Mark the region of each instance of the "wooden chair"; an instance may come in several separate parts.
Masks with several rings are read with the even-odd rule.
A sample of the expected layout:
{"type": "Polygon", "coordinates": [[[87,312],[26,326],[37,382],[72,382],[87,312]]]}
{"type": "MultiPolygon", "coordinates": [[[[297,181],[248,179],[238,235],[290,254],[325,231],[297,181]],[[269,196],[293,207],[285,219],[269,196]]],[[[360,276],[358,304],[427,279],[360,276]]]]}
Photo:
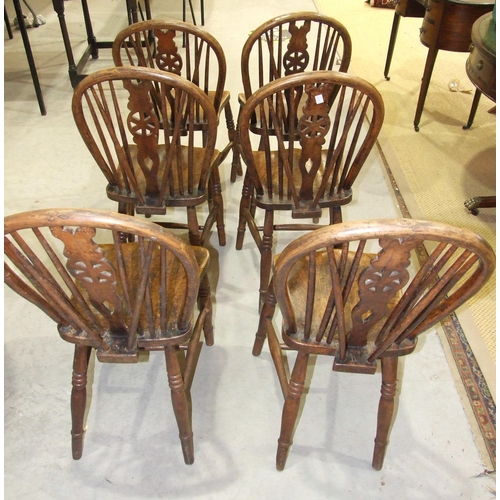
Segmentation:
{"type": "Polygon", "coordinates": [[[137,363],[139,350],[164,350],[173,407],[179,430],[184,459],[188,465],[194,462],[194,454],[189,392],[201,346],[201,333],[203,329],[207,345],[213,345],[212,309],[209,284],[206,276],[209,254],[206,248],[189,246],[167,230],[149,221],[111,212],[79,209],[49,209],[22,213],[6,217],[4,221],[4,252],[5,256],[4,281],[13,290],[38,307],[57,323],[58,332],[63,339],[75,345],[73,367],[71,403],[72,427],[72,453],[75,460],[82,457],[86,397],[87,371],[91,351],[95,348],[98,361],[113,363],[137,363]],[[122,232],[134,236],[134,242],[120,243],[122,232]],[[195,319],[194,309],[198,296],[200,312],[195,319]]]}
{"type": "Polygon", "coordinates": [[[303,235],[288,245],[276,259],[273,279],[262,311],[253,350],[254,355],[260,354],[266,334],[285,400],[276,461],[278,470],[284,469],[304,388],[308,358],[311,354],[333,356],[333,371],[367,374],[375,373],[377,360],[381,361],[382,385],[372,466],[378,471],[382,468],[394,407],[398,357],[413,353],[419,335],[447,316],[477,292],[489,278],[495,268],[495,255],[488,243],[481,237],[467,230],[437,223],[403,219],[386,219],[338,224],[303,235]],[[282,349],[298,351],[291,377],[287,378],[282,349]],[[282,335],[283,345],[278,339],[271,320],[277,303],[283,318],[282,335]],[[420,266],[412,266],[411,262],[416,253],[421,257],[420,266]]]}
{"type": "Polygon", "coordinates": [[[186,207],[188,223],[162,222],[163,226],[173,228],[188,227],[191,245],[204,245],[215,222],[220,246],[226,243],[223,215],[223,202],[218,168],[227,152],[216,151],[217,117],[213,106],[208,98],[196,85],[180,76],[151,68],[119,67],[98,71],[87,77],[76,88],[73,96],[72,109],[76,124],[86,145],[108,181],[107,196],[118,203],[118,212],[128,214],[165,215],[168,207],[186,207]],[[208,201],[209,213],[200,233],[196,208],[208,201]],[[204,125],[203,141],[197,137],[196,131],[202,121],[204,125]]]}
{"type": "MultiPolygon", "coordinates": [[[[269,20],[251,32],[242,50],[241,63],[241,70],[244,93],[239,95],[240,108],[254,92],[266,84],[283,76],[309,71],[326,70],[336,70],[347,73],[350,63],[352,48],[350,36],[347,30],[341,23],[334,19],[315,12],[299,12],[283,15],[269,20]]],[[[235,181],[237,175],[242,175],[239,151],[235,147],[231,173],[231,182],[235,181]]],[[[259,134],[259,130],[256,124],[252,129],[254,133],[259,134]]]]}
{"type": "MultiPolygon", "coordinates": [[[[218,41],[210,34],[204,30],[191,24],[183,22],[156,20],[151,20],[132,24],[120,31],[114,40],[112,52],[114,64],[118,66],[128,65],[154,68],[180,75],[197,85],[209,98],[214,107],[218,117],[224,109],[229,141],[228,148],[233,147],[235,136],[235,126],[230,103],[230,92],[224,89],[227,71],[224,52],[218,41]],[[177,45],[175,37],[182,34],[182,46],[177,45]]],[[[198,130],[205,130],[206,125],[202,119],[196,126],[198,130]]]]}
{"type": "Polygon", "coordinates": [[[261,302],[267,290],[271,268],[273,230],[312,230],[322,225],[298,223],[275,225],[274,211],[290,211],[292,219],[310,219],[316,223],[325,207],[329,210],[329,224],[342,222],[341,206],[352,200],[352,186],[375,142],[383,122],[384,108],[382,97],[372,85],[360,78],[334,71],[315,71],[286,76],[267,84],[252,95],[242,109],[239,123],[241,150],[247,167],[241,198],[236,248],[241,250],[247,223],[261,254],[260,277],[261,302]],[[260,150],[252,149],[251,133],[255,124],[260,130],[260,150]],[[265,210],[264,226],[258,226],[255,217],[256,207],[265,210]],[[335,99],[334,105],[329,104],[335,99]]]}

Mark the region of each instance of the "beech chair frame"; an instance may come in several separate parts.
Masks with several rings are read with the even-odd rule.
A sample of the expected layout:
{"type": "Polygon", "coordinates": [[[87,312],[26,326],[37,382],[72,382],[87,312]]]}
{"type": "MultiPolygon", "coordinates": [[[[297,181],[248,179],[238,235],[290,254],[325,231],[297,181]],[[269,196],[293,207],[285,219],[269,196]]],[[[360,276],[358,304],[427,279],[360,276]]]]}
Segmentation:
{"type": "Polygon", "coordinates": [[[71,403],[73,459],[80,459],[83,452],[84,424],[87,389],[87,372],[92,349],[96,350],[97,360],[110,363],[137,363],[139,351],[164,350],[169,384],[185,462],[190,465],[194,460],[194,450],[190,403],[190,390],[202,344],[202,331],[208,346],[213,344],[212,306],[210,288],[206,272],[210,254],[205,248],[189,246],[171,232],[152,222],[126,215],[105,211],[78,209],[47,209],[11,215],[4,219],[4,281],[13,290],[47,314],[56,324],[61,338],[75,345],[73,367],[71,403]],[[196,301],[201,312],[195,317],[196,301]],[[123,242],[122,234],[127,234],[127,242],[123,242]]]}
{"type": "Polygon", "coordinates": [[[308,358],[311,354],[333,356],[333,371],[363,374],[374,374],[380,359],[382,371],[382,384],[372,465],[377,471],[382,468],[394,412],[397,377],[398,358],[414,352],[418,336],[449,315],[481,289],[495,269],[495,255],[489,244],[481,237],[468,230],[439,223],[405,219],[385,219],[337,224],[301,236],[288,245],[276,259],[274,273],[261,314],[252,354],[259,356],[266,337],[285,400],[276,461],[277,470],[283,470],[290,447],[304,389],[308,358]],[[297,350],[297,357],[291,375],[287,375],[283,354],[285,350],[297,350]],[[273,320],[277,304],[283,319],[280,340],[274,328],[273,320]],[[416,254],[420,257],[420,264],[412,276],[411,262],[418,262],[416,254]]]}

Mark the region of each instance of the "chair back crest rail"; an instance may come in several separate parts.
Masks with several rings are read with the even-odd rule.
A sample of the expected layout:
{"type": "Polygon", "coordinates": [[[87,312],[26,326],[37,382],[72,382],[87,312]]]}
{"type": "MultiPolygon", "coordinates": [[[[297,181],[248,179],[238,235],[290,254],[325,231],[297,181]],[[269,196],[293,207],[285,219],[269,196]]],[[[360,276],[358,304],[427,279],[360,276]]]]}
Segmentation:
{"type": "Polygon", "coordinates": [[[381,96],[371,84],[353,76],[331,71],[317,71],[292,75],[266,85],[249,98],[242,110],[239,123],[241,148],[256,194],[256,206],[279,206],[283,209],[292,209],[292,218],[312,218],[320,216],[322,207],[349,203],[352,195],[351,187],[376,140],[384,119],[384,108],[381,96]],[[258,151],[252,144],[252,123],[256,123],[260,133],[260,146],[258,151]],[[331,103],[332,94],[336,94],[335,101],[331,103]]]}
{"type": "Polygon", "coordinates": [[[152,213],[165,214],[167,205],[188,205],[194,199],[205,200],[207,183],[213,162],[216,137],[217,118],[213,107],[206,95],[194,84],[177,75],[148,68],[119,67],[99,71],[85,78],[75,90],[72,105],[75,121],[86,145],[108,181],[108,196],[119,202],[136,204],[137,213],[152,213]],[[203,143],[193,134],[202,120],[205,125],[206,135],[203,143]]]}
{"type": "Polygon", "coordinates": [[[417,336],[447,316],[477,292],[494,270],[494,253],[484,239],[468,231],[437,223],[401,219],[397,221],[376,220],[342,224],[318,230],[291,243],[277,258],[274,275],[274,292],[283,317],[283,341],[291,347],[335,356],[334,369],[340,371],[375,372],[377,358],[407,354],[414,349],[417,336]],[[416,272],[411,271],[412,254],[422,247],[428,258],[416,272]]]}
{"type": "Polygon", "coordinates": [[[62,338],[72,343],[95,347],[100,361],[123,362],[137,362],[138,348],[151,348],[182,343],[190,337],[193,329],[193,312],[198,293],[200,272],[193,250],[160,226],[124,215],[100,211],[62,210],[44,210],[6,217],[4,230],[5,280],[8,286],[41,309],[58,324],[58,329],[62,338]],[[136,242],[121,243],[122,232],[134,235],[136,242]]]}

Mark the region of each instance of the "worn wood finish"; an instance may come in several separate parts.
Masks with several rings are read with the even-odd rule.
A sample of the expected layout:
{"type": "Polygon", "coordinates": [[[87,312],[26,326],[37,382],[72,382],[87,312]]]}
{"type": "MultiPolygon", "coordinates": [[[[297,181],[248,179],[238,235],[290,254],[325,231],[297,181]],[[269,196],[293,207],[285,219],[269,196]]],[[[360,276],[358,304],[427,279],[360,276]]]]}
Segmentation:
{"type": "MultiPolygon", "coordinates": [[[[241,63],[241,70],[244,93],[239,95],[240,107],[244,104],[254,92],[266,84],[284,76],[308,71],[335,70],[347,72],[351,60],[352,44],[348,31],[339,21],[315,12],[297,12],[276,17],[266,22],[251,32],[242,50],[241,63]]],[[[231,181],[235,181],[237,174],[236,167],[239,166],[239,158],[233,158],[233,165],[231,173],[231,181]]],[[[259,134],[260,130],[258,124],[253,124],[252,131],[259,134]]]]}
{"type": "Polygon", "coordinates": [[[311,222],[321,216],[323,207],[330,210],[330,224],[342,221],[340,206],[350,203],[352,196],[352,186],[376,140],[383,122],[384,106],[379,92],[365,80],[342,73],[330,71],[316,71],[286,76],[266,85],[253,94],[242,109],[239,122],[241,149],[247,167],[241,199],[236,248],[241,249],[247,224],[261,253],[261,272],[260,291],[262,302],[269,284],[273,231],[278,230],[306,230],[322,227],[311,222]],[[273,217],[276,210],[289,211],[297,223],[275,225],[273,217]],[[254,127],[259,127],[261,136],[261,148],[257,151],[252,149],[251,138],[254,127]],[[265,210],[264,228],[258,227],[254,217],[254,206],[265,210]],[[311,224],[302,224],[302,219],[310,219],[311,224]]]}
{"type": "Polygon", "coordinates": [[[307,357],[311,354],[333,356],[333,370],[351,373],[375,374],[377,359],[382,362],[382,385],[372,466],[378,471],[382,466],[394,412],[398,358],[413,352],[419,335],[443,319],[479,291],[493,272],[495,265],[495,253],[483,238],[467,230],[438,223],[403,219],[387,219],[337,224],[305,234],[289,244],[276,259],[274,273],[261,314],[253,350],[253,355],[259,355],[267,336],[285,400],[283,411],[281,433],[278,443],[277,468],[282,471],[291,444],[306,375],[307,357]],[[298,355],[290,380],[286,375],[282,351],[287,349],[298,351],[298,355]],[[274,328],[273,319],[277,303],[283,318],[281,341],[274,328]],[[415,252],[427,258],[413,273],[410,264],[418,262],[415,252]]]}
{"type": "Polygon", "coordinates": [[[197,85],[178,75],[144,67],[116,67],[95,72],[83,80],[76,88],[73,96],[72,107],[75,122],[86,145],[108,182],[107,196],[118,203],[119,211],[126,214],[165,215],[168,207],[185,207],[193,209],[208,202],[209,214],[202,228],[204,232],[200,236],[198,220],[185,225],[162,222],[166,227],[184,227],[189,229],[191,244],[204,244],[212,227],[216,224],[220,245],[226,244],[223,214],[223,202],[218,168],[228,151],[219,152],[215,147],[217,128],[217,116],[212,102],[197,85]],[[196,133],[203,122],[203,139],[196,133]]]}
{"type": "MultiPolygon", "coordinates": [[[[228,150],[235,145],[235,125],[230,103],[230,92],[224,89],[227,71],[225,55],[218,41],[211,34],[193,24],[177,21],[150,20],[132,24],[119,32],[114,41],[112,50],[113,60],[116,66],[128,65],[155,68],[182,76],[200,87],[209,98],[213,105],[219,118],[223,109],[224,111],[229,140],[228,150]],[[177,43],[175,38],[182,34],[182,47],[177,43]]],[[[205,130],[206,124],[203,119],[196,125],[199,130],[205,130]]]]}
{"type": "Polygon", "coordinates": [[[212,305],[206,270],[210,256],[206,248],[188,246],[169,231],[156,224],[126,215],[104,211],[69,209],[54,209],[22,213],[6,217],[4,223],[4,280],[8,286],[41,309],[56,322],[60,337],[75,345],[71,398],[73,459],[82,457],[88,362],[91,350],[95,349],[100,362],[123,363],[138,362],[138,350],[164,350],[175,415],[178,423],[185,462],[189,464],[194,460],[193,443],[188,395],[201,347],[201,334],[204,330],[207,345],[213,344],[212,305]],[[130,242],[121,243],[121,234],[128,234],[130,242]],[[198,297],[200,311],[195,320],[195,306],[198,297]],[[182,370],[179,364],[178,355],[185,357],[182,370]]]}

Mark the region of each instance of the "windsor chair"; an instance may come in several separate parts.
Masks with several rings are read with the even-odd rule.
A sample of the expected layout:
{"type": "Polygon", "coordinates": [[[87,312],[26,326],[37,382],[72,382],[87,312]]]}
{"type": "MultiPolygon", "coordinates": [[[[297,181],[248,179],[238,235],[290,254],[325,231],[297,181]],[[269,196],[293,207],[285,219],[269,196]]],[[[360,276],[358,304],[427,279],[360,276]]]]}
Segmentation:
{"type": "Polygon", "coordinates": [[[72,453],[75,460],[81,459],[83,451],[84,423],[87,389],[87,371],[92,350],[96,351],[97,360],[107,363],[137,363],[139,351],[164,350],[175,418],[177,422],[185,462],[190,465],[194,460],[194,451],[190,404],[190,388],[202,345],[201,336],[203,331],[207,345],[213,345],[212,307],[209,283],[206,276],[209,254],[205,248],[188,245],[169,231],[152,222],[122,214],[95,210],[73,209],[49,209],[10,215],[4,219],[4,281],[13,290],[46,313],[56,324],[61,338],[75,345],[73,365],[71,404],[72,426],[72,453]],[[131,241],[125,243],[120,240],[123,233],[133,237],[131,241]],[[199,314],[195,314],[196,300],[199,300],[199,314]]]}
{"type": "Polygon", "coordinates": [[[242,109],[239,124],[241,150],[247,168],[243,183],[236,243],[237,250],[242,248],[247,224],[260,253],[260,288],[261,304],[267,291],[271,269],[273,240],[274,232],[287,230],[306,231],[322,227],[318,222],[324,209],[328,209],[330,225],[343,221],[341,207],[352,200],[352,186],[375,142],[383,123],[384,107],[381,95],[371,84],[359,78],[344,73],[329,71],[315,71],[286,76],[267,84],[252,95],[242,109]],[[285,212],[295,221],[290,224],[275,224],[275,212],[285,212]],[[260,129],[260,146],[257,150],[252,143],[254,126],[260,129]],[[256,216],[257,208],[264,210],[264,223],[260,226],[260,219],[256,216]],[[310,219],[311,223],[304,223],[304,219],[310,219]]]}
{"type": "Polygon", "coordinates": [[[116,67],[98,71],[85,78],[74,91],[72,107],[75,122],[88,149],[108,181],[107,196],[118,203],[118,212],[128,214],[165,215],[169,207],[184,207],[187,211],[187,223],[171,220],[161,221],[166,228],[188,228],[191,245],[204,245],[215,223],[220,246],[226,244],[219,166],[227,152],[216,151],[217,118],[214,108],[208,97],[193,83],[175,74],[144,67],[116,67]],[[197,210],[208,204],[208,214],[203,225],[199,226],[197,210]],[[204,125],[203,139],[197,137],[196,133],[201,121],[204,125]]]}
{"type": "MultiPolygon", "coordinates": [[[[251,32],[243,47],[241,59],[241,72],[244,93],[239,94],[240,109],[254,92],[268,83],[284,76],[308,71],[333,70],[347,72],[350,63],[352,48],[351,38],[346,28],[337,20],[315,12],[298,12],[279,16],[267,21],[251,32]]],[[[238,148],[234,148],[231,175],[231,182],[235,181],[237,175],[242,175],[242,171],[238,148]]],[[[251,131],[259,135],[261,131],[255,123],[251,131]]]]}
{"type": "MultiPolygon", "coordinates": [[[[228,150],[233,147],[235,136],[235,126],[230,103],[230,92],[224,89],[227,71],[226,60],[223,50],[218,41],[208,32],[192,24],[184,22],[156,20],[148,20],[129,25],[118,33],[113,43],[112,53],[114,64],[118,66],[128,65],[155,68],[182,76],[202,89],[213,105],[219,118],[223,109],[224,111],[229,140],[228,150]],[[177,43],[182,39],[182,44],[177,43]]],[[[202,115],[199,122],[195,125],[197,129],[205,131],[206,125],[202,115]]]]}
{"type": "Polygon", "coordinates": [[[288,245],[276,259],[274,273],[261,314],[253,350],[253,355],[260,355],[266,336],[285,400],[283,410],[276,462],[278,470],[283,470],[297,421],[300,402],[304,389],[308,358],[312,355],[324,355],[333,357],[333,371],[372,375],[381,361],[382,382],[372,466],[378,471],[382,468],[392,420],[397,383],[398,358],[412,353],[416,347],[418,336],[446,317],[480,290],[495,269],[495,255],[488,243],[481,237],[467,230],[438,223],[404,219],[387,219],[336,224],[301,236],[288,245]],[[297,351],[297,356],[290,378],[287,374],[282,354],[286,350],[297,351]],[[280,341],[272,323],[277,304],[283,319],[280,341]],[[421,260],[418,267],[416,253],[421,260]]]}

